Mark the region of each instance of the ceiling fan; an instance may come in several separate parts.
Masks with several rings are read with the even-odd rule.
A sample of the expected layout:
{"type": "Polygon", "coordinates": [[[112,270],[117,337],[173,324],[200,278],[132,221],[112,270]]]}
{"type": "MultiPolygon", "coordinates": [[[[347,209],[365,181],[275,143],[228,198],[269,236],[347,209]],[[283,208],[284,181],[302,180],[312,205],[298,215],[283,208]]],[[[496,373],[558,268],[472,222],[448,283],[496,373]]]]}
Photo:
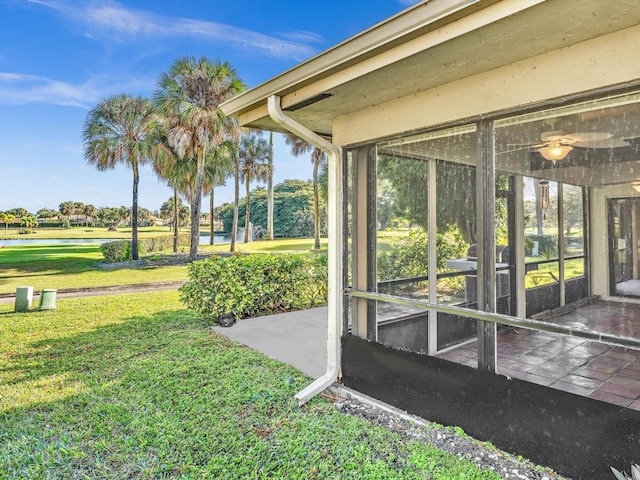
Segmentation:
{"type": "Polygon", "coordinates": [[[629,145],[628,141],[618,138],[614,138],[613,133],[603,132],[586,132],[566,133],[561,130],[552,130],[541,133],[540,138],[542,143],[538,144],[530,144],[523,148],[536,148],[539,153],[546,159],[554,162],[564,159],[574,147],[585,148],[600,148],[607,149],[621,147],[625,147],[629,145]]]}

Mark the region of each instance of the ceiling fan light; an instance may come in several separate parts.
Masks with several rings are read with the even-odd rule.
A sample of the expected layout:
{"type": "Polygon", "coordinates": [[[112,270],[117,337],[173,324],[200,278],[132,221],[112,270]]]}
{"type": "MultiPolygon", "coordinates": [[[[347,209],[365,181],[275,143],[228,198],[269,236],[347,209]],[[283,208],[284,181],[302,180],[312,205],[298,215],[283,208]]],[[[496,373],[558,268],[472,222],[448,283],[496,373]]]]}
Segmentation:
{"type": "Polygon", "coordinates": [[[563,160],[573,148],[573,147],[567,145],[555,144],[551,144],[544,147],[538,149],[538,152],[546,159],[554,162],[559,160],[563,160]]]}

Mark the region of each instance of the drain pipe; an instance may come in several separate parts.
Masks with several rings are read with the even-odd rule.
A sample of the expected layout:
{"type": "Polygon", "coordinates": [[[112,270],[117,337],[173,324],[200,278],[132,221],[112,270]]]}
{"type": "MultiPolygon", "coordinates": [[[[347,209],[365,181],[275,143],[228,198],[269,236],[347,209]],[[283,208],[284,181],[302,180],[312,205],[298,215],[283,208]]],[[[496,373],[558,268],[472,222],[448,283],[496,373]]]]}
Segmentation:
{"type": "Polygon", "coordinates": [[[279,96],[272,95],[268,97],[268,113],[274,121],[292,133],[324,151],[328,157],[329,190],[328,195],[328,320],[327,347],[327,372],[295,395],[296,399],[301,406],[335,382],[340,374],[341,347],[340,342],[342,326],[342,297],[343,289],[342,256],[341,252],[342,246],[342,184],[342,154],[341,149],[286,115],[282,110],[279,96]]]}

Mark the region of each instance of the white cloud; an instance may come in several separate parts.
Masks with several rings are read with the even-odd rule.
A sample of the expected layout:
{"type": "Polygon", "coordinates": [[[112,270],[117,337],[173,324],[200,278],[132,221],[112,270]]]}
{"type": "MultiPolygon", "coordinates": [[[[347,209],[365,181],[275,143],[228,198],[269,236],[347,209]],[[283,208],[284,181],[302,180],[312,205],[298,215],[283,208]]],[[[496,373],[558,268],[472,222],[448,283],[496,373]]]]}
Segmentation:
{"type": "Polygon", "coordinates": [[[50,8],[86,27],[88,36],[107,36],[112,41],[127,41],[131,36],[144,37],[180,37],[195,36],[218,43],[229,44],[238,48],[258,51],[273,57],[300,60],[308,58],[316,51],[306,43],[315,43],[322,40],[321,36],[308,32],[294,32],[282,35],[282,39],[273,37],[256,32],[221,23],[184,18],[172,18],[155,14],[146,10],[132,9],[113,1],[71,4],[62,3],[57,0],[28,0],[29,2],[50,8]]]}
{"type": "Polygon", "coordinates": [[[35,103],[86,108],[90,108],[104,96],[130,90],[153,86],[153,80],[136,79],[124,84],[119,80],[115,83],[113,79],[103,78],[92,78],[82,84],[77,85],[44,77],[6,72],[0,72],[0,104],[11,105],[18,105],[35,103]]]}
{"type": "Polygon", "coordinates": [[[305,31],[294,31],[292,32],[279,33],[282,37],[288,40],[299,42],[310,43],[322,43],[324,40],[322,36],[313,32],[305,31]]]}

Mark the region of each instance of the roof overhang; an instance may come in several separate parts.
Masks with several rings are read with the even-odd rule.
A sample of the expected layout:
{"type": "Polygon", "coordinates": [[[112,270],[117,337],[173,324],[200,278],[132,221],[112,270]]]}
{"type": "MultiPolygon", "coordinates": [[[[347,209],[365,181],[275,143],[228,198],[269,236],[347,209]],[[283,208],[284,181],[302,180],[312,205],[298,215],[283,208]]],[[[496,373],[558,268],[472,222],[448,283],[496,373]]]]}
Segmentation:
{"type": "Polygon", "coordinates": [[[272,95],[280,96],[282,108],[293,118],[321,135],[331,136],[333,119],[398,98],[411,96],[428,89],[565,47],[640,23],[640,12],[636,0],[487,0],[463,1],[447,0],[429,0],[420,3],[248,91],[224,103],[221,108],[225,114],[238,117],[242,126],[278,131],[279,127],[270,119],[267,110],[267,98],[272,95]]]}

